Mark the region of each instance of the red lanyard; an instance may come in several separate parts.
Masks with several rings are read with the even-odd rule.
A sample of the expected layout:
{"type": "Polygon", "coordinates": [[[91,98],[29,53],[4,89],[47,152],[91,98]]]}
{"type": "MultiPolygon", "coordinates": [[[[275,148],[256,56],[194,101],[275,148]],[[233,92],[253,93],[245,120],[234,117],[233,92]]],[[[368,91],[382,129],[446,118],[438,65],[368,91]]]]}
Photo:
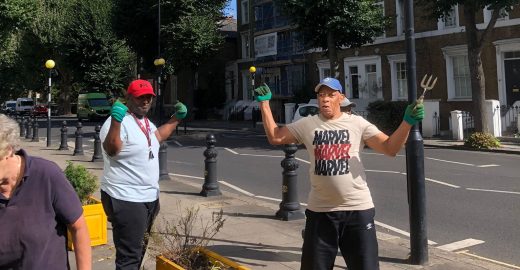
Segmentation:
{"type": "Polygon", "coordinates": [[[142,131],[145,135],[147,139],[149,148],[151,152],[151,140],[150,135],[151,131],[148,119],[146,118],[148,117],[144,117],[146,126],[146,130],[145,128],[139,119],[132,113],[131,114],[135,120],[142,131]]]}

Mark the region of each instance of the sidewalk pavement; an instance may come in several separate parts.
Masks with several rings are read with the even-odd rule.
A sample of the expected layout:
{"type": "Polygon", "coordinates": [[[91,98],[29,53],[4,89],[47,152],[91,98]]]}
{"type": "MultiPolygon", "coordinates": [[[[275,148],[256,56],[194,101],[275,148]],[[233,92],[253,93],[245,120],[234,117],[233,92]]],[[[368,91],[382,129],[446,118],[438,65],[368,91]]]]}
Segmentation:
{"type": "MultiPolygon", "coordinates": [[[[271,269],[275,270],[292,269],[299,269],[302,243],[301,230],[304,226],[304,220],[282,221],[275,218],[275,213],[279,208],[278,203],[263,200],[256,197],[243,195],[223,190],[221,196],[209,197],[200,196],[203,180],[177,177],[170,176],[171,180],[160,181],[161,191],[160,197],[161,209],[157,221],[162,223],[166,220],[175,221],[186,207],[200,207],[200,216],[209,221],[213,213],[223,210],[226,220],[222,229],[209,245],[210,249],[252,269],[271,269]]],[[[391,235],[382,228],[378,227],[378,233],[380,266],[382,270],[415,269],[447,270],[504,269],[519,269],[510,266],[471,254],[467,251],[451,252],[442,250],[429,245],[429,258],[428,263],[422,266],[408,264],[408,259],[410,252],[409,240],[391,235]]],[[[39,156],[56,162],[61,168],[65,168],[67,160],[84,165],[98,177],[102,174],[103,162],[90,162],[92,155],[87,153],[83,156],[72,156],[73,150],[57,151],[57,144],[47,148],[44,141],[34,142],[22,139],[21,146],[31,155],[39,156]]],[[[108,238],[110,242],[106,245],[93,247],[93,269],[100,270],[114,269],[115,251],[112,239],[112,232],[109,224],[108,238]]],[[[144,269],[155,269],[155,259],[148,255],[145,259],[144,269]]],[[[338,255],[334,269],[346,269],[343,259],[338,255]]],[[[71,266],[75,270],[73,253],[70,252],[71,266]]],[[[204,175],[201,170],[200,175],[201,179],[204,175]]],[[[99,191],[95,196],[99,196],[99,191]]]]}

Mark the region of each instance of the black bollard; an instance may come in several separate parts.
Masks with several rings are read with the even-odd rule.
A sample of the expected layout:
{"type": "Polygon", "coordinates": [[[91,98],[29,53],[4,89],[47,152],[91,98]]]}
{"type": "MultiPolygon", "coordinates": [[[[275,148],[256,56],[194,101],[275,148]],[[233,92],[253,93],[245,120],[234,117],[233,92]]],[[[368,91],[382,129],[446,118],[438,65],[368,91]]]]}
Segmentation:
{"type": "Polygon", "coordinates": [[[205,177],[203,186],[200,195],[207,197],[210,196],[215,196],[222,195],[217,180],[217,168],[216,164],[217,150],[215,149],[216,139],[213,134],[207,134],[206,139],[207,148],[204,152],[204,156],[206,157],[205,162],[205,170],[204,175],[205,177]]]}
{"type": "Polygon", "coordinates": [[[35,142],[39,142],[38,127],[39,129],[38,120],[36,116],[34,116],[33,133],[32,140],[30,141],[35,142]]]}
{"type": "Polygon", "coordinates": [[[98,161],[102,161],[103,159],[101,147],[101,142],[99,134],[100,132],[101,127],[100,125],[96,125],[95,129],[94,142],[94,153],[91,161],[94,162],[98,161]]]}
{"type": "Polygon", "coordinates": [[[23,118],[16,116],[17,122],[19,124],[20,132],[20,137],[24,137],[25,135],[25,131],[24,127],[23,118]]]}
{"type": "Polygon", "coordinates": [[[31,139],[32,137],[32,133],[33,119],[30,118],[30,115],[27,120],[26,133],[26,134],[25,138],[27,139],[31,139]]]}
{"type": "Polygon", "coordinates": [[[77,129],[75,133],[76,137],[75,138],[75,147],[73,155],[75,156],[78,155],[84,155],[83,149],[83,145],[82,143],[83,139],[82,124],[79,120],[77,124],[77,129]]]}
{"type": "Polygon", "coordinates": [[[167,142],[163,142],[160,146],[159,151],[159,170],[160,168],[159,180],[170,180],[169,171],[168,173],[167,156],[167,150],[168,146],[167,142]]]}
{"type": "Polygon", "coordinates": [[[305,217],[304,213],[299,209],[301,209],[300,204],[298,200],[297,185],[297,175],[296,171],[299,166],[295,158],[295,154],[297,150],[297,146],[294,144],[288,144],[284,146],[285,158],[282,160],[281,165],[283,169],[282,199],[282,202],[279,204],[280,208],[276,213],[276,217],[280,218],[282,220],[287,221],[292,220],[301,219],[305,217]]]}
{"type": "Polygon", "coordinates": [[[66,125],[67,125],[66,121],[64,121],[62,122],[61,135],[61,142],[60,146],[58,150],[66,150],[70,149],[68,148],[67,135],[68,137],[67,133],[68,129],[66,125]]]}

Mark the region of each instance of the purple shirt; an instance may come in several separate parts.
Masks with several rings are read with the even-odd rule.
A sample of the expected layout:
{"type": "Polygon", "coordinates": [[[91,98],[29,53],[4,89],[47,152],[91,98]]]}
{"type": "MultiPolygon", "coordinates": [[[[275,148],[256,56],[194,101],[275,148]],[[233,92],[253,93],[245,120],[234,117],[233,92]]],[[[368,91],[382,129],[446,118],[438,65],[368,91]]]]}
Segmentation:
{"type": "Polygon", "coordinates": [[[41,158],[28,156],[23,149],[16,153],[25,157],[25,167],[23,179],[9,200],[0,194],[0,219],[2,223],[0,230],[0,269],[68,269],[68,255],[66,247],[66,225],[74,223],[83,213],[82,206],[76,193],[62,171],[55,163],[41,158]]]}

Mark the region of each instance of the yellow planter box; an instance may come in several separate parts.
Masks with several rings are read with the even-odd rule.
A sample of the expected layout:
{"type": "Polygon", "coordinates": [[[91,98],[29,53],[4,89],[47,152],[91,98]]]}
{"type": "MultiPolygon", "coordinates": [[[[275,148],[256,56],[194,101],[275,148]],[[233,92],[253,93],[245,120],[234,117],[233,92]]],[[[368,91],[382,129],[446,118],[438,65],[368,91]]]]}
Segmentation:
{"type": "MultiPolygon", "coordinates": [[[[236,270],[250,270],[250,268],[239,264],[233,261],[207,249],[203,248],[199,248],[199,251],[206,255],[210,261],[214,263],[218,261],[219,262],[226,266],[236,270]]],[[[156,270],[186,270],[186,269],[173,262],[162,256],[156,256],[156,270]]]]}
{"type": "MultiPolygon", "coordinates": [[[[91,242],[91,246],[96,246],[100,245],[107,244],[107,218],[104,211],[102,206],[101,201],[95,198],[91,197],[92,200],[96,202],[95,204],[84,205],[83,210],[89,233],[91,242]]],[[[72,237],[70,231],[68,231],[68,240],[67,247],[69,250],[73,250],[72,237]]]]}

